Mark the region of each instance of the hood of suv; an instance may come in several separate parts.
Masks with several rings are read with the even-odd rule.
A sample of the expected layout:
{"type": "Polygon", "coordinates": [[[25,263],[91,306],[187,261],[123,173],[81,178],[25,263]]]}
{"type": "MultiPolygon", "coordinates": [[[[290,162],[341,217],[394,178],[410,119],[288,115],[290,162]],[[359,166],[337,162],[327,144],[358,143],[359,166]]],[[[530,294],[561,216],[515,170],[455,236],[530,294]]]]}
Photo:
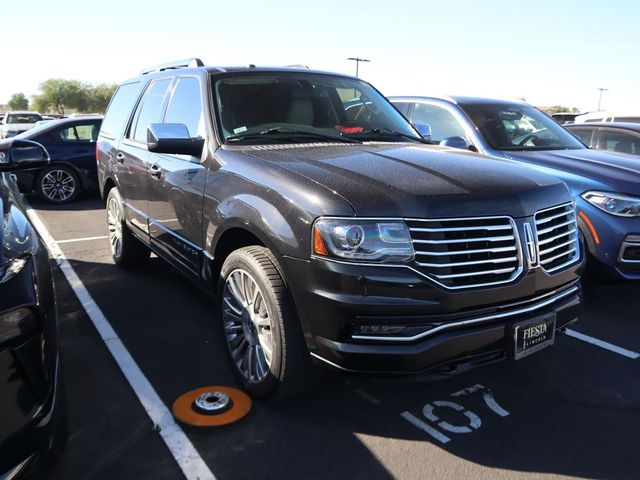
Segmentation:
{"type": "Polygon", "coordinates": [[[570,201],[571,197],[565,185],[557,179],[528,167],[508,160],[494,159],[453,149],[421,145],[368,143],[338,145],[318,144],[302,146],[278,145],[247,147],[243,153],[271,162],[310,179],[344,197],[360,216],[394,217],[398,216],[424,218],[494,215],[529,216],[541,209],[570,201]]]}
{"type": "Polygon", "coordinates": [[[506,156],[513,159],[528,162],[544,168],[546,172],[556,175],[565,181],[575,194],[579,194],[590,188],[594,188],[630,194],[640,194],[640,158],[621,153],[585,149],[538,151],[529,151],[505,152],[506,156]]]}

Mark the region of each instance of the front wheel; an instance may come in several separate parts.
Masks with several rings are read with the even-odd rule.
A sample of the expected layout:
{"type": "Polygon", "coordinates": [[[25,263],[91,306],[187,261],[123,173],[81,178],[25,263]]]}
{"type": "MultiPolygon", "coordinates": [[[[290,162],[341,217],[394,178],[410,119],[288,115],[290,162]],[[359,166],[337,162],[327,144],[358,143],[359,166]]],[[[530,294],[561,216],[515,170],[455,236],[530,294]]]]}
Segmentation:
{"type": "Polygon", "coordinates": [[[304,340],[302,330],[276,259],[266,247],[250,246],[233,251],[225,261],[221,270],[219,288],[222,320],[225,338],[235,372],[240,379],[245,390],[251,395],[258,398],[291,396],[309,389],[315,382],[317,375],[304,340]]]}
{"type": "Polygon", "coordinates": [[[108,235],[112,257],[116,265],[126,268],[138,267],[147,263],[150,257],[150,250],[140,241],[136,239],[129,229],[125,222],[121,195],[115,186],[109,191],[106,202],[108,235]]]}

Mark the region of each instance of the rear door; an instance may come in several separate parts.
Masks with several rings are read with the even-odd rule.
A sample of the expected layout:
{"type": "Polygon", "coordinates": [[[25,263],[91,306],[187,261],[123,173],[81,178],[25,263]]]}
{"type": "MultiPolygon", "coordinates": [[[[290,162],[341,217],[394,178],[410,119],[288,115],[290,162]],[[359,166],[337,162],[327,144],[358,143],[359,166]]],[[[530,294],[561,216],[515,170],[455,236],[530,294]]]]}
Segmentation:
{"type": "MultiPolygon", "coordinates": [[[[203,156],[174,155],[149,153],[150,174],[149,187],[149,224],[151,241],[156,250],[172,261],[198,275],[201,270],[203,250],[203,236],[202,218],[203,194],[207,171],[203,163],[203,156]]],[[[164,123],[179,123],[186,126],[191,137],[206,137],[203,110],[203,99],[205,95],[203,82],[197,76],[181,76],[174,88],[164,118],[164,123]]]]}
{"type": "Polygon", "coordinates": [[[80,172],[84,188],[93,188],[96,183],[96,166],[95,147],[101,120],[99,119],[86,119],[86,120],[75,122],[71,124],[66,123],[60,127],[53,130],[49,133],[49,142],[45,145],[51,157],[52,162],[63,162],[71,165],[80,172]]]}
{"type": "Polygon", "coordinates": [[[125,216],[130,224],[138,230],[136,233],[146,239],[149,233],[148,222],[148,199],[150,172],[149,153],[146,145],[148,124],[159,122],[166,103],[166,99],[172,78],[152,80],[148,85],[137,107],[130,125],[118,149],[116,156],[116,174],[125,209],[125,216]]]}

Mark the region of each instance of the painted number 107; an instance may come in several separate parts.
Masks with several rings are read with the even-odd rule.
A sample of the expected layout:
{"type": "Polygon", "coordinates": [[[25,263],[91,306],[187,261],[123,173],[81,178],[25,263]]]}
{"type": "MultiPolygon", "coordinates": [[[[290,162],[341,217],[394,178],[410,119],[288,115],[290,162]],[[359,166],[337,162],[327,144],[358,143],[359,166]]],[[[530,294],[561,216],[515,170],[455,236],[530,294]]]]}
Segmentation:
{"type": "MultiPolygon", "coordinates": [[[[471,433],[483,426],[479,415],[455,401],[449,400],[436,400],[424,405],[422,411],[423,418],[419,418],[407,411],[403,412],[401,416],[418,428],[422,430],[443,444],[450,442],[452,440],[446,433],[459,434],[471,433]],[[462,424],[453,424],[440,418],[437,412],[443,412],[447,408],[464,416],[462,424]]],[[[490,390],[482,385],[477,384],[458,391],[449,396],[456,399],[478,393],[490,411],[500,417],[507,417],[510,413],[497,403],[490,390]]]]}

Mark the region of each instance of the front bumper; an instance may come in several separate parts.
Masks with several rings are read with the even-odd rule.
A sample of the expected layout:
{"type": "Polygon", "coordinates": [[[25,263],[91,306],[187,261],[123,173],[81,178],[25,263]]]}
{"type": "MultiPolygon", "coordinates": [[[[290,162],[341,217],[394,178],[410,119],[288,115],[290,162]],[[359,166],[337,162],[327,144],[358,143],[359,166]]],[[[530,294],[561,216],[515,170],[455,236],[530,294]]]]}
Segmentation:
{"type": "Polygon", "coordinates": [[[605,273],[610,274],[630,280],[640,280],[640,259],[636,258],[635,249],[640,247],[640,243],[627,241],[630,235],[640,236],[640,218],[632,218],[618,217],[601,211],[582,200],[579,204],[578,225],[592,258],[598,262],[600,269],[605,273]]]}
{"type": "Polygon", "coordinates": [[[581,296],[578,278],[582,261],[550,276],[538,267],[526,272],[516,282],[497,287],[462,291],[444,290],[410,269],[351,265],[313,259],[309,261],[285,258],[282,262],[286,278],[296,279],[289,283],[310,351],[315,358],[344,370],[379,373],[419,373],[440,367],[484,362],[505,357],[511,347],[510,329],[517,322],[555,312],[557,330],[578,319],[581,296]]]}

